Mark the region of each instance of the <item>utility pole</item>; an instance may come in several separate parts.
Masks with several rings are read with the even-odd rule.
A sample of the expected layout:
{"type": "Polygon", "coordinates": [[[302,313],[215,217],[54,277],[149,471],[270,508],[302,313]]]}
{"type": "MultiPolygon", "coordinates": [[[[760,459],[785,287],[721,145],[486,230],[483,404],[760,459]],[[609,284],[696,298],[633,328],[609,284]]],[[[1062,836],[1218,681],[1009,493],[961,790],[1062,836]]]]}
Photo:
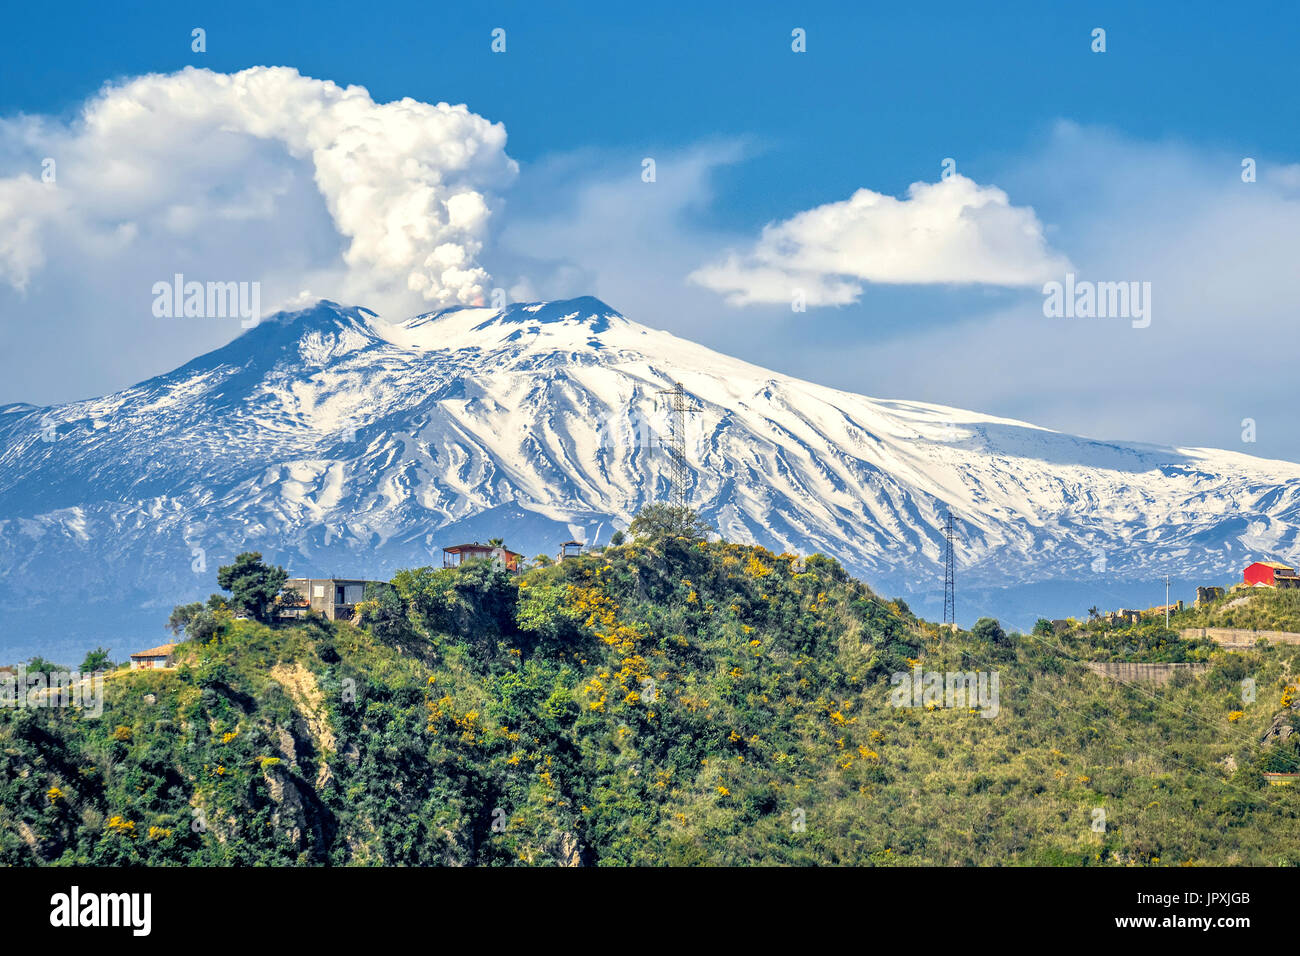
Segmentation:
{"type": "Polygon", "coordinates": [[[955,560],[953,535],[954,531],[954,520],[951,511],[947,511],[945,527],[945,590],[944,623],[950,623],[955,627],[955,560]]]}
{"type": "Polygon", "coordinates": [[[675,382],[673,389],[660,389],[658,394],[670,397],[673,416],[671,424],[671,435],[666,447],[671,460],[669,498],[670,502],[677,507],[686,507],[688,503],[689,468],[686,455],[686,415],[697,413],[701,410],[685,392],[680,382],[675,382]]]}

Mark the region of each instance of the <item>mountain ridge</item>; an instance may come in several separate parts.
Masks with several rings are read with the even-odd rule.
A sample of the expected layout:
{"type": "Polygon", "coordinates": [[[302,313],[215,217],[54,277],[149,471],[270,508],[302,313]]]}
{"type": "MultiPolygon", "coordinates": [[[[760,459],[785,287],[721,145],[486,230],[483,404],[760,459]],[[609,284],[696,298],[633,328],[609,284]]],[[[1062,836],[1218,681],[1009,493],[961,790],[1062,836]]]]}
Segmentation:
{"type": "Polygon", "coordinates": [[[551,551],[567,536],[600,544],[647,502],[666,498],[671,468],[661,446],[673,427],[660,392],[679,382],[701,413],[689,417],[690,500],[727,538],[784,550],[830,553],[877,588],[925,605],[941,586],[942,522],[949,508],[960,519],[959,570],[963,592],[995,612],[1000,589],[1062,584],[1124,603],[1128,583],[1163,578],[1218,584],[1245,555],[1295,553],[1300,512],[1300,465],[1218,450],[1093,440],[1018,421],[929,403],[874,399],[782,375],[634,322],[594,297],[491,308],[462,305],[389,323],[365,308],[328,301],[268,318],[230,342],[173,370],[109,395],[45,408],[0,407],[0,577],[30,610],[46,603],[43,581],[72,578],[89,605],[131,604],[133,622],[196,593],[202,566],[256,549],[300,574],[377,577],[404,566],[437,563],[438,551],[464,533],[503,537],[519,551],[551,551]]]}

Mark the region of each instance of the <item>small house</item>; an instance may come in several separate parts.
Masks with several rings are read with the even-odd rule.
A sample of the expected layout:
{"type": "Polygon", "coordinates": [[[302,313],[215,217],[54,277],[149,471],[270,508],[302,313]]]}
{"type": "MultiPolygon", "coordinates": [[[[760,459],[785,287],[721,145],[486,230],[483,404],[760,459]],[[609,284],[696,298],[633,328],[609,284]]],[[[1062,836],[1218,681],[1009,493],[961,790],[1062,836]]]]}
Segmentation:
{"type": "Polygon", "coordinates": [[[370,582],[364,579],[323,579],[289,578],[284,585],[284,590],[295,592],[297,600],[281,598],[277,604],[276,617],[281,620],[290,620],[306,616],[310,612],[316,612],[330,620],[351,620],[355,615],[356,606],[364,599],[365,587],[370,582]]]}
{"type": "Polygon", "coordinates": [[[524,555],[511,551],[503,546],[475,542],[445,547],[443,549],[443,568],[449,569],[461,566],[465,561],[480,560],[495,560],[512,573],[518,573],[520,569],[520,560],[524,555]]]}
{"type": "Polygon", "coordinates": [[[558,560],[562,561],[568,558],[580,556],[585,543],[574,540],[562,542],[558,560]]]}
{"type": "Polygon", "coordinates": [[[1263,775],[1264,779],[1269,785],[1282,786],[1293,785],[1296,781],[1300,780],[1300,773],[1292,772],[1265,772],[1263,775]]]}
{"type": "Polygon", "coordinates": [[[139,652],[130,655],[130,669],[157,669],[175,667],[174,650],[178,643],[173,642],[139,652]]]}
{"type": "Polygon", "coordinates": [[[1300,580],[1294,568],[1277,562],[1255,562],[1245,568],[1243,572],[1243,583],[1248,586],[1257,587],[1295,587],[1300,586],[1300,580]]]}

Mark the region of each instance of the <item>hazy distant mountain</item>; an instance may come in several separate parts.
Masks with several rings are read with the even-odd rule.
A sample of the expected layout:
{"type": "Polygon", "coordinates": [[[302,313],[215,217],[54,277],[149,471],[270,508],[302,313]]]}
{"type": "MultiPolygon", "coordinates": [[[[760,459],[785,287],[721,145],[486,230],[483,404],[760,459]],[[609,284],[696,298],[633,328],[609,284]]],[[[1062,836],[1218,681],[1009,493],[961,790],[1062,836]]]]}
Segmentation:
{"type": "Polygon", "coordinates": [[[781,550],[830,553],[876,587],[938,617],[943,514],[949,506],[959,519],[959,619],[990,612],[1023,625],[1037,615],[1164,598],[1150,583],[1168,574],[1182,582],[1223,583],[1254,557],[1294,555],[1300,510],[1300,465],[1228,452],[1092,441],[1019,422],[935,405],[868,398],[779,375],[629,320],[594,298],[490,308],[454,308],[389,325],[366,310],[321,302],[314,309],[278,315],[186,366],[102,398],[43,408],[15,404],[0,408],[0,570],[7,605],[0,657],[14,658],[39,645],[74,662],[74,650],[105,642],[120,654],[153,641],[171,605],[215,590],[215,569],[241,550],[258,550],[298,574],[380,577],[404,566],[439,563],[442,545],[501,536],[515,551],[555,553],[564,538],[603,543],[645,503],[666,498],[670,460],[659,445],[671,426],[664,391],[679,381],[698,411],[687,419],[692,501],[724,536],[781,550]]]}

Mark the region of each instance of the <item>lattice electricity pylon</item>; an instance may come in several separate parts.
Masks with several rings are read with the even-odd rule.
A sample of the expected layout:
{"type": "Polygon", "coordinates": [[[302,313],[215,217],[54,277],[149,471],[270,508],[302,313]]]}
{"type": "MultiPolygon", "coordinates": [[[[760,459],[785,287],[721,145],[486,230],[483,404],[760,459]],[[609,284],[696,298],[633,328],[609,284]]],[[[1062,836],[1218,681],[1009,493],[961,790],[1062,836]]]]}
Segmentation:
{"type": "Polygon", "coordinates": [[[686,455],[686,415],[701,412],[700,408],[685,392],[681,383],[677,381],[672,389],[660,389],[659,394],[671,397],[673,418],[671,425],[671,438],[665,445],[671,460],[669,496],[670,503],[679,507],[686,507],[688,503],[688,484],[690,471],[686,455]]]}
{"type": "Polygon", "coordinates": [[[955,624],[955,580],[954,519],[950,510],[946,515],[945,531],[945,588],[944,623],[955,624]]]}

